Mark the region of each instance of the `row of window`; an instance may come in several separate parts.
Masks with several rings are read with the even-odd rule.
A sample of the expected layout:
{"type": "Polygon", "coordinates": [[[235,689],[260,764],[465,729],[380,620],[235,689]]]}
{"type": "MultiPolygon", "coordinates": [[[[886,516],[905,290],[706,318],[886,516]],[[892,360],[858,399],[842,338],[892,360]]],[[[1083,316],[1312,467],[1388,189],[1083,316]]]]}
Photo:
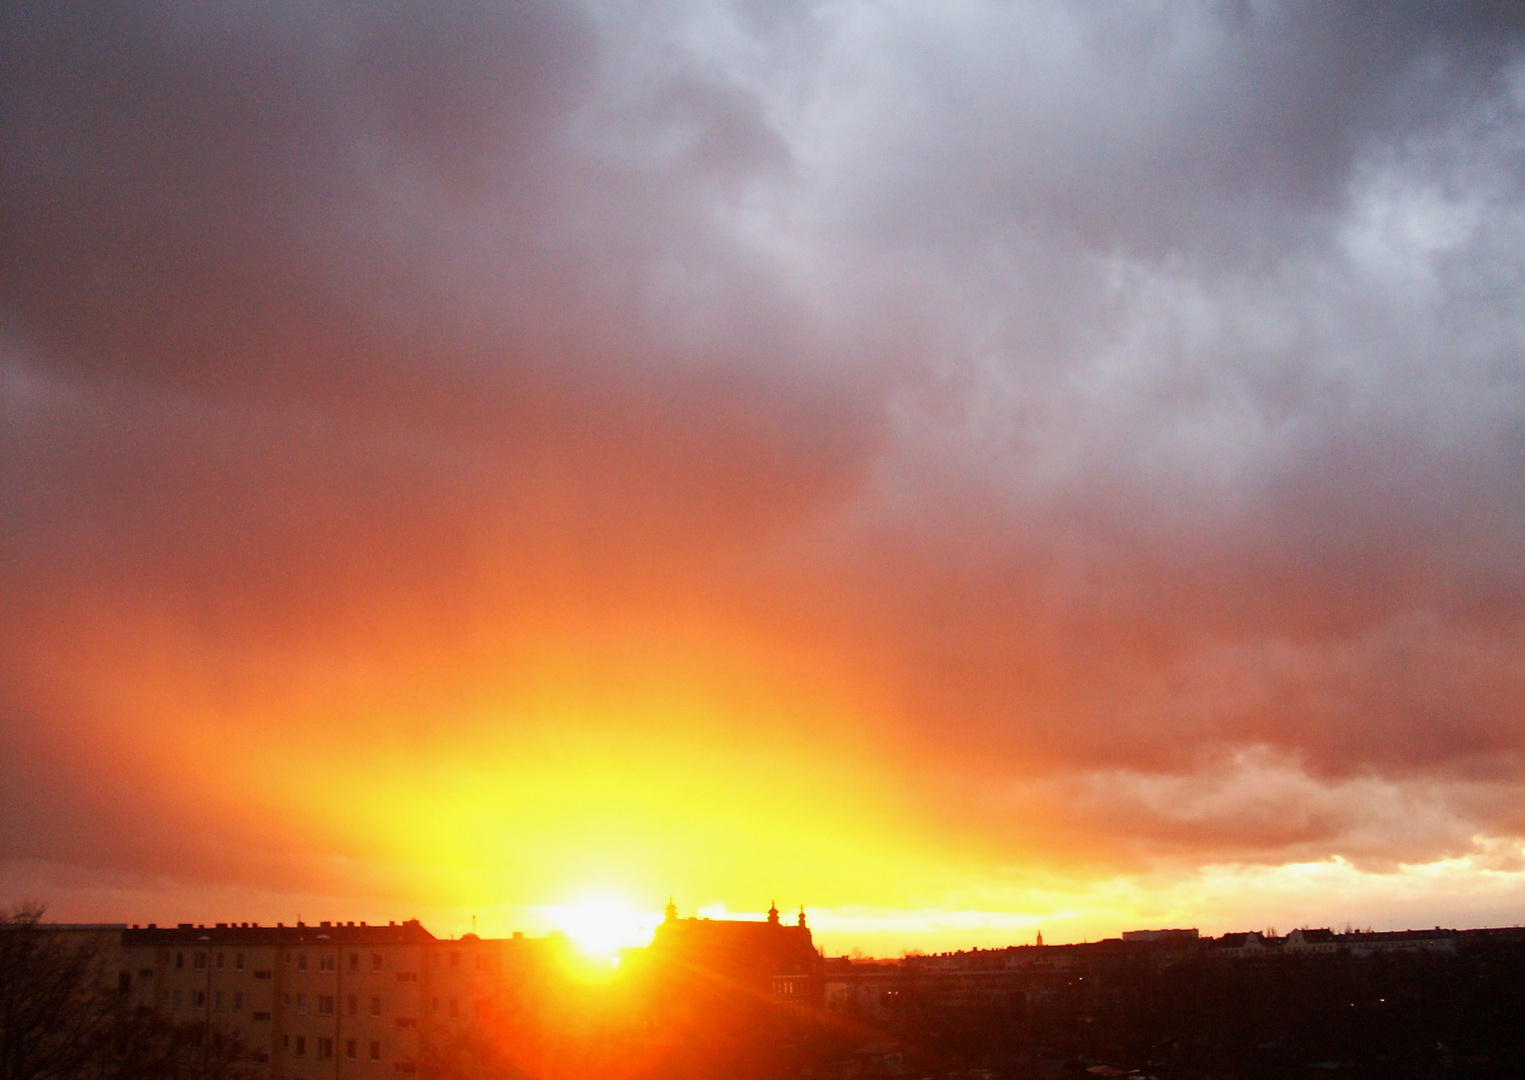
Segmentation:
{"type": "MultiPolygon", "coordinates": [[[[309,1039],[304,1035],[284,1035],[282,1039],[282,1049],[294,1056],[307,1056],[309,1039]]],[[[330,1037],[317,1037],[312,1040],[314,1055],[321,1059],[330,1059],[334,1057],[335,1040],[330,1037]]],[[[359,1055],[359,1040],[351,1038],[344,1041],[344,1057],[349,1060],[356,1060],[359,1055]]],[[[373,1061],[383,1061],[383,1050],[381,1040],[370,1040],[368,1047],[368,1060],[373,1061]]]]}
{"type": "MultiPolygon", "coordinates": [[[[299,971],[309,971],[309,955],[305,952],[295,952],[287,950],[282,958],[287,967],[293,966],[299,971]]],[[[324,952],[318,955],[318,971],[331,973],[337,969],[338,953],[324,952]]],[[[351,951],[347,958],[347,970],[357,974],[361,969],[361,953],[351,951]]],[[[474,967],[477,972],[486,972],[493,966],[488,956],[476,953],[474,967]]],[[[373,952],[370,956],[370,970],[379,972],[385,969],[385,955],[373,952]]],[[[452,951],[448,956],[448,966],[455,969],[460,966],[461,954],[452,951]]],[[[427,957],[429,966],[438,966],[441,954],[431,952],[427,957]]],[[[243,970],[243,953],[238,955],[237,969],[243,970]]],[[[199,967],[204,966],[204,954],[197,953],[199,967]]],[[[219,953],[217,965],[221,969],[223,954],[219,953]]]]}
{"type": "MultiPolygon", "coordinates": [[[[231,1011],[238,1012],[244,1008],[244,994],[238,991],[228,995],[221,991],[215,991],[212,996],[212,1009],[217,1012],[229,1011],[227,1007],[231,1002],[231,1011]]],[[[188,999],[181,990],[163,991],[164,999],[177,1009],[183,1007],[188,999]]],[[[205,991],[197,990],[189,994],[189,1002],[192,1008],[203,1010],[206,1008],[208,998],[205,991]]]]}
{"type": "MultiPolygon", "coordinates": [[[[179,1010],[189,1002],[192,1008],[205,1010],[208,999],[207,992],[202,990],[187,992],[179,990],[162,992],[164,1001],[179,1010]]],[[[245,995],[241,992],[213,991],[211,998],[213,1012],[240,1012],[244,1009],[245,995]]],[[[282,1005],[300,1015],[307,1014],[309,1002],[308,995],[284,993],[282,997],[282,1005]]],[[[315,995],[314,1000],[317,1016],[331,1016],[335,1015],[336,999],[335,995],[315,995]]],[[[384,1010],[384,1001],[379,995],[369,998],[369,1016],[382,1017],[384,1010]]],[[[461,1001],[452,997],[444,1002],[448,1017],[453,1019],[461,1017],[461,1001]]],[[[349,994],[346,1001],[346,1014],[351,1017],[359,1016],[360,997],[349,994]]],[[[435,997],[430,1001],[430,1011],[437,1014],[441,1009],[442,999],[435,997]]]]}
{"type": "MultiPolygon", "coordinates": [[[[201,951],[192,953],[192,967],[197,970],[205,970],[207,966],[209,953],[201,951]]],[[[233,955],[233,971],[245,971],[245,953],[239,952],[233,955]]],[[[214,965],[217,970],[225,970],[227,963],[227,954],[223,952],[216,952],[214,965]]],[[[185,966],[185,952],[175,952],[174,967],[182,970],[185,966]]]]}
{"type": "MultiPolygon", "coordinates": [[[[308,1010],[309,996],[304,993],[282,993],[282,1006],[304,1015],[308,1010]]],[[[331,1016],[335,1014],[336,997],[332,995],[314,995],[312,999],[318,1016],[331,1016]]],[[[378,1017],[383,1016],[384,1006],[384,998],[372,995],[369,999],[369,1016],[378,1017]]],[[[356,995],[348,995],[346,1001],[346,1015],[354,1017],[359,1015],[360,997],[356,995]]],[[[452,1001],[452,1010],[456,1007],[452,1001]]],[[[436,1007],[439,999],[435,998],[436,1007]]],[[[457,1015],[454,1010],[451,1015],[457,1015]]]]}
{"type": "MultiPolygon", "coordinates": [[[[308,1011],[308,996],[304,993],[282,993],[282,1005],[292,1009],[294,1000],[295,1013],[304,1014],[308,1011]]],[[[322,1016],[334,1016],[336,999],[334,995],[315,995],[316,1013],[322,1016]]],[[[379,996],[370,998],[370,1016],[382,1016],[383,999],[379,996]]],[[[347,999],[347,1016],[358,1016],[359,1000],[357,995],[349,995],[347,999]]]]}
{"type": "MultiPolygon", "coordinates": [[[[307,971],[309,967],[309,958],[306,952],[285,951],[283,958],[286,967],[295,966],[298,971],[307,971]]],[[[332,952],[323,952],[318,955],[318,970],[324,972],[332,972],[336,970],[337,954],[332,952]]],[[[386,957],[380,953],[372,953],[370,957],[370,970],[377,972],[384,970],[386,957]]],[[[361,953],[351,952],[348,956],[347,969],[354,974],[361,970],[361,953]]]]}
{"type": "MultiPolygon", "coordinates": [[[[225,970],[228,965],[228,954],[220,951],[214,955],[204,951],[196,951],[191,954],[192,967],[196,970],[206,970],[210,958],[216,970],[225,970]]],[[[309,967],[308,953],[287,951],[283,956],[286,966],[295,966],[298,971],[307,971],[309,967]]],[[[318,970],[322,972],[336,971],[337,954],[325,951],[318,956],[318,970]]],[[[370,970],[378,972],[385,969],[385,954],[372,953],[370,957],[370,970]]],[[[354,974],[361,970],[361,953],[351,952],[348,956],[347,969],[354,974]]],[[[491,967],[488,956],[477,954],[474,958],[476,971],[485,972],[491,967]]],[[[232,970],[245,971],[245,953],[237,952],[232,955],[232,970]]],[[[186,953],[178,950],[174,955],[174,967],[181,970],[186,966],[186,953]]],[[[448,954],[449,967],[459,968],[460,954],[453,952],[448,954]]],[[[430,966],[438,966],[439,954],[430,953],[428,959],[430,966]]]]}

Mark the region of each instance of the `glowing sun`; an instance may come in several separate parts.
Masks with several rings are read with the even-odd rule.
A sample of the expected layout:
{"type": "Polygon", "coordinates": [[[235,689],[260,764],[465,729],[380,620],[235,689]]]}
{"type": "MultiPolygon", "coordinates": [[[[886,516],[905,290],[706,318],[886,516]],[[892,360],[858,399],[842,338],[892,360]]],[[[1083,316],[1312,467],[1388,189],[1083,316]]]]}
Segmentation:
{"type": "Polygon", "coordinates": [[[613,959],[621,949],[647,945],[661,916],[639,909],[620,898],[604,895],[588,895],[566,904],[553,906],[544,909],[554,928],[567,936],[584,955],[596,959],[613,959]]]}

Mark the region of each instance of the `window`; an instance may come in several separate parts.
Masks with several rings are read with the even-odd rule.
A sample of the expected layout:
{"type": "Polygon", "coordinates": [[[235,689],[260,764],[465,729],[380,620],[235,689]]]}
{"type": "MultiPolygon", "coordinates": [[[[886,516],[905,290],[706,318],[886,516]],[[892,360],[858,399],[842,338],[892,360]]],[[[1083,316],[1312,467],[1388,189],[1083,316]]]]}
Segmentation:
{"type": "Polygon", "coordinates": [[[348,961],[348,967],[351,972],[358,972],[359,968],[359,953],[350,953],[348,961]]]}
{"type": "Polygon", "coordinates": [[[398,982],[417,982],[417,973],[413,972],[396,972],[396,978],[398,982]]]}
{"type": "Polygon", "coordinates": [[[287,950],[283,955],[283,962],[290,967],[293,962],[293,953],[287,950]]]}
{"type": "Polygon", "coordinates": [[[214,1001],[213,1006],[214,1010],[220,1012],[224,1010],[224,994],[221,990],[214,993],[214,1001]]]}
{"type": "Polygon", "coordinates": [[[152,968],[144,968],[139,970],[138,974],[141,979],[151,979],[154,973],[152,968]]]}
{"type": "Polygon", "coordinates": [[[288,992],[281,995],[282,999],[282,1004],[284,1008],[289,1008],[291,1004],[291,996],[288,992]]]}
{"type": "Polygon", "coordinates": [[[175,967],[178,969],[183,969],[184,965],[184,954],[180,952],[175,953],[175,967]]]}
{"type": "Polygon", "coordinates": [[[458,952],[451,952],[449,955],[449,966],[455,968],[459,966],[460,957],[458,952]]]}
{"type": "Polygon", "coordinates": [[[347,1039],[345,1047],[345,1057],[349,1060],[354,1060],[357,1056],[357,1040],[353,1039],[347,1039]]]}
{"type": "Polygon", "coordinates": [[[193,965],[196,970],[204,970],[207,965],[207,954],[203,952],[196,952],[193,957],[193,965]]]}
{"type": "Polygon", "coordinates": [[[358,999],[356,995],[349,995],[347,999],[347,1015],[352,1017],[357,1015],[358,1007],[358,999]]]}
{"type": "Polygon", "coordinates": [[[450,999],[448,1005],[448,1014],[451,1019],[458,1018],[460,1012],[458,999],[450,999]]]}
{"type": "Polygon", "coordinates": [[[215,960],[215,966],[217,970],[223,970],[225,967],[225,954],[222,952],[217,952],[215,960]]]}
{"type": "Polygon", "coordinates": [[[291,1035],[282,1035],[282,1051],[289,1051],[291,1044],[291,1035]]]}
{"type": "Polygon", "coordinates": [[[295,1003],[297,1014],[305,1014],[306,1010],[306,999],[305,994],[297,993],[295,1003]]]}
{"type": "Polygon", "coordinates": [[[206,993],[203,991],[196,991],[194,995],[194,1004],[196,1009],[204,1009],[206,1005],[206,993]]]}
{"type": "Polygon", "coordinates": [[[182,1004],[182,993],[179,989],[173,992],[173,1004],[176,1009],[180,1008],[182,1004]]]}
{"type": "Polygon", "coordinates": [[[130,971],[122,971],[119,973],[118,990],[119,993],[125,995],[131,992],[132,976],[130,971]]]}
{"type": "Polygon", "coordinates": [[[256,970],[254,973],[254,978],[258,980],[268,980],[272,979],[274,973],[270,970],[256,970]]]}
{"type": "Polygon", "coordinates": [[[333,1016],[335,1009],[335,998],[331,995],[320,995],[318,998],[318,1011],[319,1015],[328,1016],[333,1016]]]}
{"type": "Polygon", "coordinates": [[[329,1037],[321,1037],[317,1039],[317,1056],[322,1059],[329,1059],[333,1058],[334,1043],[333,1039],[329,1037]]]}
{"type": "Polygon", "coordinates": [[[379,971],[383,970],[383,955],[378,953],[373,953],[371,958],[373,971],[379,971]]]}
{"type": "Polygon", "coordinates": [[[299,1056],[305,1055],[306,1049],[306,1037],[300,1035],[295,1037],[295,1054],[299,1056]]]}
{"type": "Polygon", "coordinates": [[[382,1060],[382,1055],[381,1042],[376,1040],[371,1040],[369,1046],[369,1059],[372,1061],[378,1061],[382,1060]]]}
{"type": "Polygon", "coordinates": [[[269,1022],[271,1019],[271,1014],[266,1011],[257,1011],[252,1014],[252,1020],[256,1022],[269,1022]]]}
{"type": "Polygon", "coordinates": [[[321,971],[330,972],[335,970],[335,962],[336,958],[334,954],[325,953],[320,956],[319,961],[319,968],[321,971]]]}
{"type": "Polygon", "coordinates": [[[308,969],[308,958],[306,953],[300,953],[297,958],[297,969],[304,972],[308,969]]]}
{"type": "Polygon", "coordinates": [[[378,996],[371,997],[370,1015],[377,1017],[382,1016],[382,998],[378,996]]]}
{"type": "Polygon", "coordinates": [[[235,954],[234,968],[238,971],[242,971],[245,970],[245,956],[242,952],[235,954]]]}
{"type": "Polygon", "coordinates": [[[242,1010],[244,1002],[244,996],[242,992],[235,992],[233,995],[233,1011],[237,1012],[242,1010]]]}
{"type": "Polygon", "coordinates": [[[416,1027],[416,1019],[409,1017],[396,1017],[394,1021],[397,1028],[411,1028],[416,1027]]]}

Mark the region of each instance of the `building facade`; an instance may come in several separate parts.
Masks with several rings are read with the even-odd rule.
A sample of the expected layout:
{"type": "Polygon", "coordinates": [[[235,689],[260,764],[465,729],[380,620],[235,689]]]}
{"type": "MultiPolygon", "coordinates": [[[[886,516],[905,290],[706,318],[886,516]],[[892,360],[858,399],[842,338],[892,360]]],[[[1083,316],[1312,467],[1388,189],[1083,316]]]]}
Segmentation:
{"type": "Polygon", "coordinates": [[[263,926],[256,924],[180,925],[174,928],[126,928],[121,931],[119,989],[129,1003],[179,1023],[204,1022],[238,1033],[270,1076],[282,1080],[332,1080],[414,1073],[427,1040],[446,1041],[493,1008],[501,1008],[510,982],[503,977],[523,965],[535,943],[519,938],[488,941],[474,937],[439,940],[416,921],[381,925],[330,923],[263,926]]]}

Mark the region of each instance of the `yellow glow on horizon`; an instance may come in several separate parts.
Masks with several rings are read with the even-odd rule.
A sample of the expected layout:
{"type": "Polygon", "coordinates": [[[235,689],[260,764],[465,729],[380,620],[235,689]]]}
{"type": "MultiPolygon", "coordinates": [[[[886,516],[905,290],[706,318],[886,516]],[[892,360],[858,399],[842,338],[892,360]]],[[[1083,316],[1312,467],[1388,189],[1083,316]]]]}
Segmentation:
{"type": "Polygon", "coordinates": [[[649,944],[661,916],[635,907],[620,897],[604,894],[588,894],[565,904],[549,906],[541,910],[554,930],[565,935],[585,957],[616,967],[620,950],[649,944]]]}
{"type": "MultiPolygon", "coordinates": [[[[1057,789],[984,776],[977,785],[938,786],[939,762],[871,734],[870,718],[885,716],[872,690],[763,669],[755,643],[658,631],[641,640],[585,643],[526,633],[540,651],[527,658],[494,652],[476,668],[413,671],[389,678],[339,665],[272,665],[253,692],[232,697],[179,661],[197,648],[170,635],[144,655],[119,651],[97,659],[98,678],[68,682],[73,746],[86,747],[102,781],[166,793],[163,807],[196,807],[248,861],[232,870],[275,885],[253,896],[197,886],[208,920],[235,910],[272,921],[323,906],[327,915],[421,916],[431,928],[463,933],[479,914],[484,936],[561,931],[590,972],[649,939],[670,890],[688,912],[755,919],[775,896],[791,919],[793,903],[805,902],[817,943],[832,954],[861,948],[873,955],[1030,943],[1041,928],[1048,943],[1091,940],[1136,928],[1195,925],[1209,933],[1300,924],[1427,925],[1436,920],[1508,923],[1525,895],[1525,850],[1510,838],[1476,838],[1476,851],[1427,863],[1374,868],[1340,859],[1273,865],[1120,859],[1085,834],[1051,830],[1044,802],[1057,789]]],[[[101,892],[100,919],[121,918],[122,887],[101,892]]],[[[165,902],[145,892],[136,913],[161,919],[165,902]]]]}

